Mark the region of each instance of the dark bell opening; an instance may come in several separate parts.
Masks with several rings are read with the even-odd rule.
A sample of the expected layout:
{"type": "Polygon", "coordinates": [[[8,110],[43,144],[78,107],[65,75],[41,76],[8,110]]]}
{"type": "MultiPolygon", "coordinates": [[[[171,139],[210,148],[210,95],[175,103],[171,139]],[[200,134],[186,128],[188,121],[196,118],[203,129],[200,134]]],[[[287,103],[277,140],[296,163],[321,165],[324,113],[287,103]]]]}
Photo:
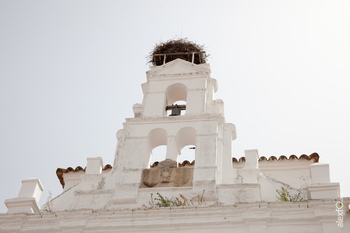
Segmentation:
{"type": "Polygon", "coordinates": [[[167,105],[166,110],[172,110],[171,114],[168,116],[177,116],[181,115],[181,110],[186,110],[186,105],[176,105],[178,104],[174,105],[168,106],[167,105]]]}

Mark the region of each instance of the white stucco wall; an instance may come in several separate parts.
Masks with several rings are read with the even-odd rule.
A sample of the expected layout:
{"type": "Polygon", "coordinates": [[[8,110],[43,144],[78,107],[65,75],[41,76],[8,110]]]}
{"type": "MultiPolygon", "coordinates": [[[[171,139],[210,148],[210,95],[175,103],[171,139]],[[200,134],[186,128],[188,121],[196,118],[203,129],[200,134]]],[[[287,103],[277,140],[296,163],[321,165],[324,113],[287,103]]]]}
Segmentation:
{"type": "MultiPolygon", "coordinates": [[[[183,232],[197,232],[201,233],[206,232],[217,232],[262,233],[299,232],[297,233],[343,233],[350,232],[350,218],[349,213],[345,214],[343,221],[343,227],[338,227],[336,222],[338,217],[335,207],[336,201],[332,200],[326,201],[314,201],[290,203],[268,203],[264,202],[252,203],[244,203],[228,206],[211,206],[146,209],[122,210],[98,210],[100,211],[84,210],[40,213],[36,214],[0,214],[0,233],[10,233],[31,232],[35,233],[60,232],[79,232],[83,233],[92,232],[98,233],[117,232],[170,232],[174,233],[183,232]]],[[[344,199],[343,203],[348,206],[350,199],[344,199]]]]}

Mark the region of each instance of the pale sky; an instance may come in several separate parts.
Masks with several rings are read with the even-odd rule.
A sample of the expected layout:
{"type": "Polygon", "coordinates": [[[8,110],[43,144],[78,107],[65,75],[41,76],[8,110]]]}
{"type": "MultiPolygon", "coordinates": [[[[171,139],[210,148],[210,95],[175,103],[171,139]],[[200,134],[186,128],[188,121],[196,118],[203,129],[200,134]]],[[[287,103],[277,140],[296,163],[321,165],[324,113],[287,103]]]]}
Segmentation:
{"type": "Polygon", "coordinates": [[[350,158],[350,1],[323,0],[307,1],[287,0],[202,1],[129,1],[30,1],[0,0],[0,167],[0,212],[6,212],[5,199],[17,197],[23,178],[39,177],[45,189],[41,201],[42,205],[47,199],[50,191],[54,197],[61,193],[62,189],[55,172],[57,168],[86,166],[86,157],[102,157],[105,163],[113,164],[116,142],[115,134],[121,128],[125,118],[133,117],[132,105],[143,101],[141,86],[146,80],[145,72],[150,68],[145,59],[155,44],[161,41],[183,37],[200,44],[205,44],[213,77],[218,80],[219,88],[215,98],[224,100],[226,121],[235,124],[237,129],[237,138],[233,143],[233,157],[243,157],[245,149],[258,149],[260,156],[301,155],[316,152],[320,155],[320,163],[330,163],[331,182],[340,182],[342,196],[350,196],[349,170],[350,158]]]}

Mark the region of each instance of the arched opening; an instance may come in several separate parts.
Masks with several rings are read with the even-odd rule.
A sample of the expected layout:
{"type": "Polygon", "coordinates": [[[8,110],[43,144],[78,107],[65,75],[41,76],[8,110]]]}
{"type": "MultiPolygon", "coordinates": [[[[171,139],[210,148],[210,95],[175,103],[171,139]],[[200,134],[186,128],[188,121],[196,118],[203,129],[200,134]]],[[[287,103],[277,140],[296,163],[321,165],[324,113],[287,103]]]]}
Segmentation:
{"type": "Polygon", "coordinates": [[[167,146],[165,145],[162,145],[158,146],[154,148],[153,149],[151,153],[150,165],[151,167],[154,163],[155,162],[160,162],[166,159],[166,154],[167,146]]]}
{"type": "Polygon", "coordinates": [[[184,115],[186,110],[187,92],[187,88],[184,84],[178,83],[171,85],[167,88],[166,93],[166,106],[167,116],[175,116],[184,115]]]}
{"type": "Polygon", "coordinates": [[[180,83],[176,83],[169,86],[166,91],[167,105],[170,105],[175,102],[180,100],[185,101],[187,100],[187,88],[184,84],[180,83]]]}
{"type": "Polygon", "coordinates": [[[156,161],[161,161],[165,160],[166,157],[167,133],[164,129],[159,128],[151,130],[148,137],[149,139],[149,146],[150,152],[149,165],[151,165],[156,161]]]}
{"type": "Polygon", "coordinates": [[[180,153],[177,162],[182,163],[185,159],[191,162],[196,159],[195,158],[196,137],[196,133],[194,128],[190,127],[186,127],[181,129],[180,129],[177,134],[177,143],[180,153]]]}
{"type": "Polygon", "coordinates": [[[193,162],[191,161],[195,160],[195,145],[187,145],[182,148],[179,156],[178,157],[178,163],[182,163],[186,160],[190,162],[193,162]]]}

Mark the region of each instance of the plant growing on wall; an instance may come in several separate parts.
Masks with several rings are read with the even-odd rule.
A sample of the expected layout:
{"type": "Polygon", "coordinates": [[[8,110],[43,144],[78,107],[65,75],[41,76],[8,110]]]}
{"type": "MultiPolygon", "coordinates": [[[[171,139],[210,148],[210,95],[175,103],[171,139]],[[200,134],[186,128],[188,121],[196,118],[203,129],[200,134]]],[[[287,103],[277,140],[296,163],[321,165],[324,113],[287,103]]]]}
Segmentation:
{"type": "Polygon", "coordinates": [[[203,205],[204,204],[205,206],[206,202],[205,204],[205,199],[204,194],[205,190],[204,189],[201,195],[198,195],[191,199],[191,203],[193,199],[194,200],[197,199],[198,205],[203,205]]]}
{"type": "Polygon", "coordinates": [[[153,198],[157,201],[159,202],[155,203],[156,206],[161,207],[169,207],[174,205],[174,202],[167,198],[168,197],[163,197],[161,194],[157,192],[158,198],[153,198]]]}
{"type": "Polygon", "coordinates": [[[144,203],[143,205],[146,209],[150,208],[161,207],[171,207],[190,206],[194,206],[194,201],[198,202],[198,206],[206,204],[204,194],[205,190],[203,190],[202,194],[200,194],[190,199],[186,198],[183,194],[179,194],[180,197],[172,198],[174,199],[169,199],[168,197],[164,196],[157,192],[158,197],[154,198],[153,199],[153,194],[151,194],[151,199],[149,202],[150,207],[147,207],[144,203]]]}
{"type": "Polygon", "coordinates": [[[193,204],[192,200],[190,200],[185,197],[181,194],[180,195],[179,194],[180,198],[176,197],[174,203],[173,201],[174,206],[192,206],[193,204]]]}
{"type": "Polygon", "coordinates": [[[289,192],[288,190],[283,187],[281,187],[281,190],[276,190],[276,191],[278,195],[276,197],[279,201],[286,202],[298,201],[302,201],[303,199],[302,197],[301,199],[300,193],[301,195],[300,191],[298,194],[292,196],[289,192]]]}

